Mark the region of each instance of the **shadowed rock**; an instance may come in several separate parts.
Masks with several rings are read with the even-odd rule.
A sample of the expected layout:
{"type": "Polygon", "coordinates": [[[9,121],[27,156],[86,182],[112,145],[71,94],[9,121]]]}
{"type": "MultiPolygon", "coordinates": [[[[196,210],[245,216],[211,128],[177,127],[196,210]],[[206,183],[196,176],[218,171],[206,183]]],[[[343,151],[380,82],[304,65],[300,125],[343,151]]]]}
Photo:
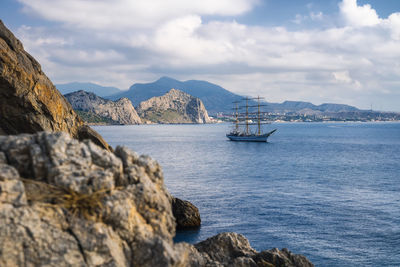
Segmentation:
{"type": "Polygon", "coordinates": [[[235,233],[221,233],[197,244],[195,246],[198,252],[205,254],[213,261],[219,262],[224,266],[251,266],[258,267],[262,266],[269,267],[277,266],[282,267],[313,267],[314,265],[305,257],[301,255],[297,255],[292,253],[285,248],[281,250],[275,248],[271,250],[267,250],[260,252],[258,252],[251,247],[247,239],[242,235],[235,233]]]}
{"type": "MultiPolygon", "coordinates": [[[[69,133],[73,137],[79,139],[79,134],[80,128],[84,125],[82,120],[78,117],[64,97],[58,91],[49,79],[43,72],[39,63],[29,54],[24,49],[22,44],[5,26],[0,19],[0,134],[8,134],[33,133],[46,130],[56,132],[61,131],[69,133]]],[[[93,130],[90,132],[86,131],[90,140],[97,140],[96,143],[107,149],[109,148],[108,144],[102,139],[100,135],[95,135],[93,130]]]]}
{"type": "Polygon", "coordinates": [[[260,266],[292,266],[296,267],[298,266],[307,267],[311,267],[315,266],[303,255],[298,255],[291,253],[286,247],[281,250],[274,248],[275,249],[267,250],[263,251],[257,254],[253,257],[254,261],[260,266]]]}
{"type": "Polygon", "coordinates": [[[185,229],[196,228],[200,227],[201,223],[200,213],[199,212],[198,208],[188,201],[179,199],[174,197],[172,199],[172,208],[173,214],[176,220],[177,225],[177,229],[185,229]]]}

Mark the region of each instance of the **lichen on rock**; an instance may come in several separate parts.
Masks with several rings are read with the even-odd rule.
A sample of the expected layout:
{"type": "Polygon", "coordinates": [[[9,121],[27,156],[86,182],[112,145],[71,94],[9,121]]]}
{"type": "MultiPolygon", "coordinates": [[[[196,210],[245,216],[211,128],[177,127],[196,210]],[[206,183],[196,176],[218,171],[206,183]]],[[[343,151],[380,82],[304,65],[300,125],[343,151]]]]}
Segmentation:
{"type": "Polygon", "coordinates": [[[114,153],[99,147],[90,141],[79,142],[65,133],[53,133],[41,132],[33,135],[0,136],[0,266],[152,266],[276,266],[313,266],[305,257],[292,254],[285,250],[276,250],[257,252],[251,248],[246,238],[234,233],[226,233],[215,236],[194,246],[186,243],[175,244],[173,240],[176,223],[172,210],[172,198],[164,186],[162,170],[158,162],[147,156],[140,156],[125,147],[117,147],[114,153]]]}
{"type": "MultiPolygon", "coordinates": [[[[126,161],[127,158],[135,158],[136,154],[124,148],[117,147],[117,151],[125,151],[125,162],[113,153],[97,146],[90,141],[80,142],[71,138],[67,133],[50,133],[42,132],[34,135],[0,136],[0,147],[2,162],[0,166],[0,189],[0,243],[4,244],[13,243],[21,248],[13,252],[16,256],[14,263],[18,264],[23,263],[37,265],[47,264],[54,266],[52,257],[57,257],[57,264],[66,265],[73,262],[69,257],[65,259],[67,254],[77,258],[73,263],[94,266],[109,264],[113,266],[168,266],[179,261],[180,252],[175,249],[172,239],[175,233],[175,223],[168,194],[163,184],[163,176],[158,163],[148,157],[139,157],[135,166],[132,161],[126,161]],[[23,256],[24,252],[23,246],[28,246],[33,251],[39,248],[43,255],[36,257],[23,256]],[[137,180],[132,180],[128,177],[130,168],[136,168],[140,174],[137,180]],[[93,209],[98,215],[91,219],[85,216],[85,209],[93,209]],[[63,242],[67,244],[64,250],[53,251],[53,246],[62,246],[63,242]],[[154,258],[154,249],[160,250],[158,257],[154,258]],[[85,199],[92,202],[91,206],[85,205],[85,199]],[[31,238],[40,234],[42,238],[31,238]],[[20,224],[24,225],[22,234],[20,224]]],[[[11,266],[7,261],[9,256],[0,249],[0,266],[11,266]]]]}

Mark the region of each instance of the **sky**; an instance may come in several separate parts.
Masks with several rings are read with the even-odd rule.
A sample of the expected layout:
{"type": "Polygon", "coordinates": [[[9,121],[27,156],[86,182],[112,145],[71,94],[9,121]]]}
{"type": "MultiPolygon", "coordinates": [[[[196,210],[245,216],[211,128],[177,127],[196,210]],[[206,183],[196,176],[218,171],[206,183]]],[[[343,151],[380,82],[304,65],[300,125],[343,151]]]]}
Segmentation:
{"type": "Polygon", "coordinates": [[[330,103],[350,104],[360,108],[400,112],[400,0],[190,0],[0,0],[0,18],[23,43],[26,50],[40,62],[44,71],[55,84],[73,82],[92,82],[102,85],[128,89],[132,84],[152,82],[163,76],[168,76],[182,81],[191,79],[204,80],[217,84],[235,93],[246,95],[260,95],[270,102],[281,102],[286,100],[307,101],[315,104],[330,103]]]}

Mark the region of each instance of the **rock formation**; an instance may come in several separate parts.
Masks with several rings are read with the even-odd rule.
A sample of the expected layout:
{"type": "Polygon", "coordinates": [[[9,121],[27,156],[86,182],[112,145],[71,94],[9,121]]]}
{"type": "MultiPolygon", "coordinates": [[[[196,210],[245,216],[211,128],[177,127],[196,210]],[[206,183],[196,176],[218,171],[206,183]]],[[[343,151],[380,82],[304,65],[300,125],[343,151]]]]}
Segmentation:
{"type": "Polygon", "coordinates": [[[305,257],[292,254],[285,249],[281,251],[275,249],[258,253],[250,247],[249,242],[243,236],[233,233],[223,233],[193,246],[185,243],[173,243],[172,239],[175,233],[175,222],[171,207],[171,197],[164,186],[162,170],[159,164],[147,156],[140,156],[124,147],[117,147],[114,153],[99,147],[89,140],[82,142],[73,139],[66,133],[50,133],[43,132],[32,135],[0,136],[0,266],[163,266],[313,266],[305,257]]]}
{"type": "Polygon", "coordinates": [[[65,96],[72,106],[74,110],[79,110],[93,113],[98,115],[102,117],[108,118],[115,122],[119,124],[140,124],[141,120],[138,115],[130,100],[126,98],[122,98],[116,101],[107,100],[98,96],[93,93],[86,92],[86,91],[81,90],[79,91],[67,94],[65,96]]]}
{"type": "Polygon", "coordinates": [[[159,123],[210,123],[211,121],[205,108],[201,100],[183,92],[172,88],[167,94],[159,97],[153,97],[148,100],[141,102],[137,110],[140,117],[149,121],[159,123]]]}
{"type": "MultiPolygon", "coordinates": [[[[25,51],[22,44],[5,26],[0,20],[0,134],[32,133],[45,130],[54,132],[61,131],[69,133],[72,137],[80,139],[80,128],[85,124],[75,113],[70,105],[65,99],[57,90],[49,79],[43,72],[39,63],[30,55],[25,51]]],[[[86,137],[93,140],[104,147],[109,148],[108,144],[98,135],[94,134],[94,130],[86,130],[86,137]]]]}
{"type": "Polygon", "coordinates": [[[172,208],[173,214],[176,220],[177,228],[178,229],[185,229],[196,228],[200,227],[201,223],[200,213],[199,212],[198,208],[188,201],[179,199],[174,197],[172,199],[172,208]]]}
{"type": "Polygon", "coordinates": [[[195,248],[205,257],[211,259],[211,261],[217,262],[223,266],[255,266],[253,267],[261,266],[270,267],[274,266],[281,267],[279,266],[292,267],[313,267],[314,265],[304,256],[291,253],[289,250],[285,249],[280,250],[276,248],[259,252],[255,251],[250,245],[247,239],[242,235],[234,233],[221,233],[195,245],[195,248]]]}

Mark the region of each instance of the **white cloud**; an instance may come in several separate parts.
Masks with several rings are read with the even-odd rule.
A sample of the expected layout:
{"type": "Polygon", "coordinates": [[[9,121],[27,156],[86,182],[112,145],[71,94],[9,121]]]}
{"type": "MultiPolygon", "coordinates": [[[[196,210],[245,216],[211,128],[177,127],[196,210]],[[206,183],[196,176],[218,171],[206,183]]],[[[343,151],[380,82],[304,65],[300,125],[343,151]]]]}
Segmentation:
{"type": "MultiPolygon", "coordinates": [[[[219,84],[237,93],[266,95],[270,101],[282,101],[286,99],[312,101],[316,103],[337,101],[341,103],[356,104],[383,93],[398,95],[400,76],[400,13],[393,13],[387,18],[380,18],[370,5],[358,6],[356,0],[343,0],[339,6],[340,17],[345,19],[344,24],[322,29],[318,28],[291,31],[284,27],[265,27],[244,25],[232,20],[219,19],[223,16],[239,15],[247,12],[258,3],[253,0],[190,1],[178,0],[143,0],[137,1],[117,0],[112,3],[104,0],[18,0],[24,4],[27,12],[36,14],[48,20],[62,23],[62,28],[51,28],[21,27],[17,34],[22,40],[27,49],[41,62],[44,69],[55,82],[90,81],[127,88],[134,82],[150,81],[164,75],[170,75],[179,79],[205,79],[219,84]],[[217,15],[212,21],[203,20],[204,15],[217,15]]],[[[326,17],[323,13],[315,11],[306,16],[307,23],[322,23],[326,17]]]]}
{"type": "Polygon", "coordinates": [[[324,17],[324,14],[321,12],[310,12],[309,15],[296,14],[295,18],[291,21],[296,24],[301,24],[308,21],[322,21],[324,17]]]}
{"type": "Polygon", "coordinates": [[[361,6],[357,6],[357,0],[343,0],[339,5],[341,13],[345,19],[348,24],[352,26],[373,26],[379,24],[380,20],[375,10],[368,4],[361,6]]]}
{"type": "Polygon", "coordinates": [[[111,1],[106,0],[17,0],[25,5],[25,12],[34,13],[46,19],[53,21],[57,21],[82,28],[99,29],[109,29],[150,28],[168,20],[187,14],[208,15],[239,15],[251,10],[258,0],[193,0],[189,1],[185,0],[116,0],[111,1]]]}
{"type": "Polygon", "coordinates": [[[387,20],[383,21],[383,24],[391,29],[392,33],[391,37],[395,40],[400,41],[400,13],[394,13],[390,15],[387,20]]]}
{"type": "Polygon", "coordinates": [[[334,78],[335,78],[336,81],[344,83],[350,83],[354,80],[351,79],[348,71],[341,71],[339,72],[334,72],[332,73],[334,78]]]}
{"type": "Polygon", "coordinates": [[[361,91],[362,85],[359,81],[355,80],[352,79],[350,75],[349,71],[345,70],[347,71],[341,71],[333,72],[332,74],[334,78],[334,82],[336,82],[340,84],[345,84],[352,85],[352,88],[357,91],[361,91]]]}

